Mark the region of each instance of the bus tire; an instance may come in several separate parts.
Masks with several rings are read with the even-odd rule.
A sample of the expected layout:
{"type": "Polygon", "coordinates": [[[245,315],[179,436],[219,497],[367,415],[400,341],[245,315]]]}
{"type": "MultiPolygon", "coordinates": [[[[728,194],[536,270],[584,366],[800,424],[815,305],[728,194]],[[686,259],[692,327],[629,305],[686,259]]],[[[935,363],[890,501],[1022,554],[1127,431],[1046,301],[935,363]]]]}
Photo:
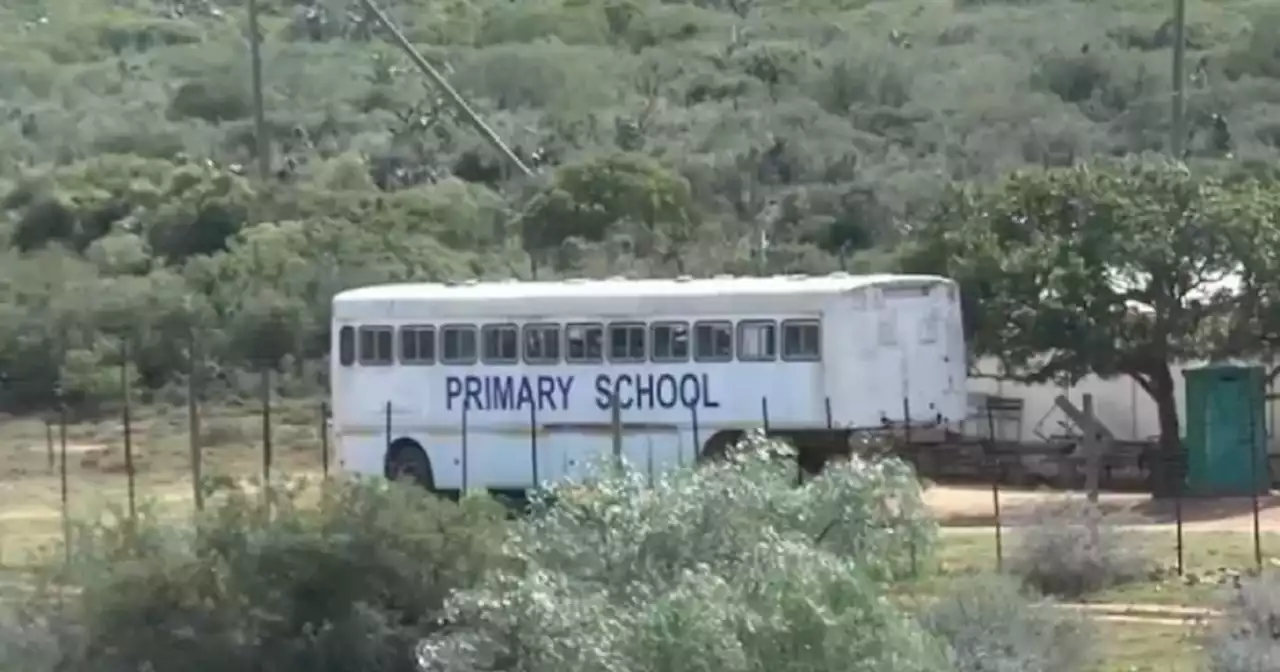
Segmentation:
{"type": "Polygon", "coordinates": [[[745,437],[745,433],[740,430],[720,430],[706,440],[700,451],[699,462],[713,461],[723,459],[730,449],[734,447],[745,437]]]}
{"type": "Polygon", "coordinates": [[[433,472],[430,461],[422,447],[416,442],[410,439],[399,439],[392,444],[388,452],[386,460],[386,474],[389,479],[397,481],[406,481],[430,490],[434,490],[434,481],[433,472]]]}

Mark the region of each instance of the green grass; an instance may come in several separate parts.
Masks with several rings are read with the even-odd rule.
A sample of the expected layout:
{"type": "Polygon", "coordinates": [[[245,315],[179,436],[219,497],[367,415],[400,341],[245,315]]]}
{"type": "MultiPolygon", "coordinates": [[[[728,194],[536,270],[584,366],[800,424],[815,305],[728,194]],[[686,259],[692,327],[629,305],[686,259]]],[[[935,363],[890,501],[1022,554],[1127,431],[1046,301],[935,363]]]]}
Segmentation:
{"type": "Polygon", "coordinates": [[[1197,672],[1203,668],[1203,654],[1195,642],[1195,635],[1189,627],[1158,623],[1124,622],[1106,622],[1101,629],[1104,636],[1102,647],[1104,661],[1098,672],[1197,672]]]}

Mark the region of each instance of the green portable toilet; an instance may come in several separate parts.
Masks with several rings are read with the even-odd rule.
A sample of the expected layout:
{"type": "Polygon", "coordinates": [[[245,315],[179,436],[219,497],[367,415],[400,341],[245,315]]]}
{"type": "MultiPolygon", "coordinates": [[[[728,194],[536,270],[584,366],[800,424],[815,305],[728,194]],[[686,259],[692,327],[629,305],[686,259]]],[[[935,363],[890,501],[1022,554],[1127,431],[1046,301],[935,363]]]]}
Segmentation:
{"type": "Polygon", "coordinates": [[[1229,362],[1223,362],[1185,370],[1186,428],[1187,484],[1190,494],[1223,496],[1261,494],[1269,489],[1265,412],[1265,370],[1260,366],[1229,362]]]}

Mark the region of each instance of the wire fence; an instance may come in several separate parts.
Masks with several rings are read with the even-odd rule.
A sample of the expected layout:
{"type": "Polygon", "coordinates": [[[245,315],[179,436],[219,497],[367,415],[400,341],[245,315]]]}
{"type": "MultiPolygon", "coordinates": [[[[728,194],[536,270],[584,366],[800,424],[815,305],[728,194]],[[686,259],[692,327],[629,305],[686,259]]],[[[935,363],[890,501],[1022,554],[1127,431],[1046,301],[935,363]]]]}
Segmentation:
{"type": "MultiPolygon", "coordinates": [[[[259,373],[256,399],[204,400],[190,388],[186,399],[135,404],[125,382],[118,406],[106,414],[83,414],[66,404],[41,417],[0,417],[0,500],[6,504],[0,520],[0,566],[20,565],[35,547],[64,540],[72,520],[90,516],[110,505],[133,517],[144,499],[160,503],[166,515],[181,516],[203,508],[206,494],[221,481],[268,483],[289,474],[327,478],[335,468],[328,404],[311,395],[298,398],[283,393],[273,371],[259,373]]],[[[975,505],[972,495],[962,511],[937,511],[945,526],[965,525],[976,535],[989,534],[989,566],[1002,569],[1007,560],[1008,535],[1026,529],[1030,504],[1045,499],[1025,488],[1028,481],[1047,483],[1059,490],[1102,492],[1101,508],[1110,508],[1171,556],[1178,576],[1188,572],[1189,563],[1222,560],[1206,551],[1222,541],[1201,536],[1209,519],[1231,517],[1237,538],[1249,532],[1249,563],[1260,570],[1268,561],[1268,546],[1280,545],[1280,520],[1271,525],[1266,514],[1273,503],[1264,485],[1247,496],[1207,497],[1190,492],[1181,476],[1171,497],[1155,501],[1142,497],[1114,504],[1114,491],[1143,485],[1152,469],[1186,475],[1186,457],[1164,457],[1150,445],[1128,445],[1104,452],[1093,465],[1077,443],[1036,446],[1003,443],[995,438],[994,422],[984,436],[960,436],[934,425],[931,419],[912,421],[909,401],[902,401],[900,421],[859,428],[838,427],[829,398],[821,401],[824,427],[867,440],[844,442],[843,448],[897,453],[938,484],[964,483],[971,496],[977,483],[987,488],[986,505],[975,505]]],[[[656,454],[654,441],[629,442],[631,436],[655,433],[652,409],[625,409],[616,401],[600,410],[597,434],[616,455],[653,472],[672,466],[694,464],[716,450],[715,436],[740,437],[708,422],[699,403],[680,403],[676,395],[666,407],[683,437],[676,451],[656,454]]],[[[548,424],[533,403],[527,409],[529,481],[554,480],[569,475],[543,432],[548,424]]],[[[460,491],[487,485],[477,476],[475,451],[485,451],[487,429],[467,403],[458,405],[460,491]]],[[[796,434],[784,421],[796,401],[761,395],[757,427],[772,435],[796,434]]],[[[396,401],[382,403],[386,447],[413,433],[409,426],[401,430],[396,401]]],[[[1256,459],[1255,483],[1271,483],[1266,459],[1256,459]]]]}

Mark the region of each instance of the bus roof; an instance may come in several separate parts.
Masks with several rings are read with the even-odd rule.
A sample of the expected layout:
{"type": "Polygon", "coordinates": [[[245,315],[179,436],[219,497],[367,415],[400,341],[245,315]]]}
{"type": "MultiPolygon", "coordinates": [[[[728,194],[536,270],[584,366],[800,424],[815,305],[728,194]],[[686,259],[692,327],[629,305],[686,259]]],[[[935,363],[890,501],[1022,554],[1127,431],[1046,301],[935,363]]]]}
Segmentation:
{"type": "MultiPolygon", "coordinates": [[[[914,288],[952,282],[945,277],[932,275],[883,274],[864,275],[835,273],[821,276],[793,275],[771,276],[720,276],[709,278],[632,279],[614,278],[600,280],[578,279],[551,281],[470,281],[462,283],[415,283],[375,285],[341,292],[334,297],[335,317],[359,317],[385,313],[386,304],[396,304],[397,308],[430,308],[456,315],[466,313],[516,316],[528,312],[546,314],[557,309],[570,313],[580,307],[607,305],[620,315],[644,302],[647,308],[704,299],[728,299],[742,307],[757,300],[764,303],[785,302],[803,298],[823,298],[869,287],[914,288]],[[561,302],[555,309],[548,307],[561,302]]],[[[807,310],[807,306],[797,305],[798,310],[807,310]]]]}

